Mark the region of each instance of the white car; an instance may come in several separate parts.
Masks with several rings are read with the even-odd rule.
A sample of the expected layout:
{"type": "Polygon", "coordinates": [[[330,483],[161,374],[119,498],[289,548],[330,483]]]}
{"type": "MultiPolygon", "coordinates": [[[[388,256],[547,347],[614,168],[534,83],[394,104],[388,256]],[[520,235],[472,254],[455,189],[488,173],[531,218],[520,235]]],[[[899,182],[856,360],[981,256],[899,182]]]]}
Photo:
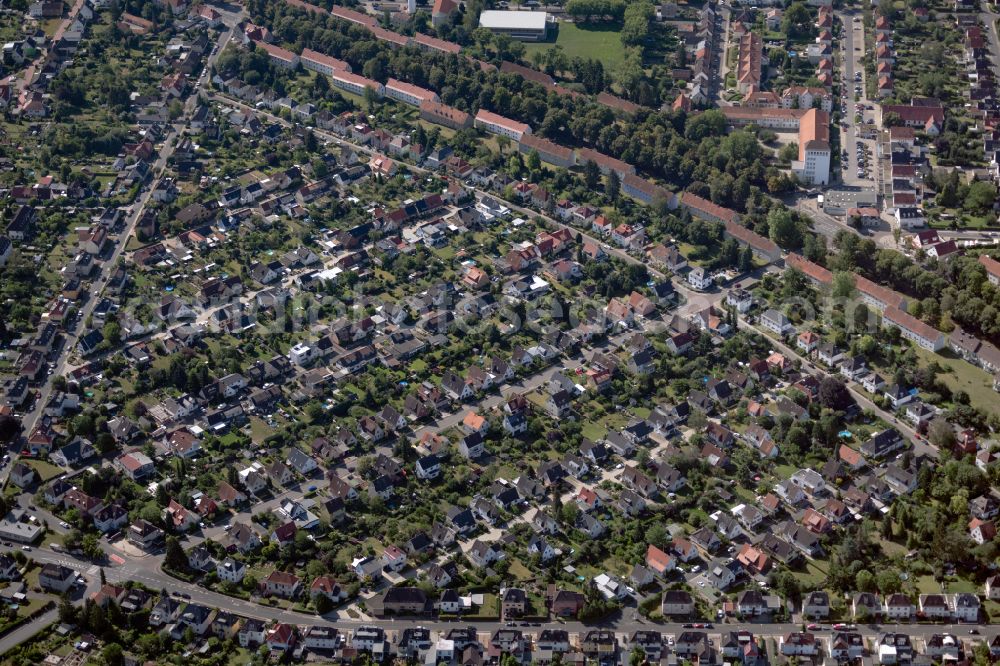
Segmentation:
{"type": "Polygon", "coordinates": [[[64,529],[70,529],[70,525],[66,522],[64,521],[60,521],[59,526],[64,529]]]}

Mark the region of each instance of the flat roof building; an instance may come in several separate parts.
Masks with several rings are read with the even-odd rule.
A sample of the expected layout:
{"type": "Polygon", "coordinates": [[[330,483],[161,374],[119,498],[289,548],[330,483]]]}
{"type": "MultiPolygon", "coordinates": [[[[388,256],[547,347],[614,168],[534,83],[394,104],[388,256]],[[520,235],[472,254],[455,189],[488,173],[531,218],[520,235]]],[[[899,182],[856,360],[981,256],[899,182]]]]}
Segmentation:
{"type": "Polygon", "coordinates": [[[479,26],[487,29],[496,34],[508,34],[511,38],[523,41],[543,41],[547,36],[548,12],[486,10],[481,13],[479,26]]]}

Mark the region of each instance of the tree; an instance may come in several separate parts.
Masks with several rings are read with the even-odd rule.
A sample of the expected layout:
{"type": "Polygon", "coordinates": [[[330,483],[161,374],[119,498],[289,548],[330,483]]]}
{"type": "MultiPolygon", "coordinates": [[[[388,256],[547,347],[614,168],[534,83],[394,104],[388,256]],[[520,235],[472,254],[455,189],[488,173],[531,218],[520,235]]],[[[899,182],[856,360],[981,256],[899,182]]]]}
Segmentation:
{"type": "Polygon", "coordinates": [[[572,502],[563,506],[560,513],[560,519],[563,524],[569,527],[574,527],[579,514],[579,508],[575,502],[572,502]]]}
{"type": "Polygon", "coordinates": [[[61,597],[58,609],[58,615],[60,622],[68,624],[75,624],[77,621],[77,608],[71,603],[67,597],[61,597]]]}
{"type": "Polygon", "coordinates": [[[117,321],[110,321],[103,326],[102,333],[105,341],[107,341],[113,348],[121,343],[121,328],[117,321]]]}
{"type": "Polygon", "coordinates": [[[662,549],[666,548],[670,541],[669,533],[663,525],[659,523],[654,523],[647,531],[645,536],[648,543],[662,549]]]}
{"type": "Polygon", "coordinates": [[[883,595],[894,594],[901,590],[901,581],[898,573],[895,569],[887,568],[879,571],[876,575],[876,579],[879,590],[883,595]]]}
{"type": "Polygon", "coordinates": [[[769,233],[770,239],[780,246],[785,249],[796,249],[802,246],[802,233],[796,220],[791,211],[783,207],[772,209],[768,216],[769,233]]]}
{"type": "Polygon", "coordinates": [[[188,563],[187,557],[178,539],[173,536],[167,536],[165,545],[164,565],[171,569],[178,571],[183,571],[187,569],[188,563]]]}
{"type": "Polygon", "coordinates": [[[791,142],[781,147],[778,153],[779,159],[784,162],[790,162],[798,159],[798,146],[796,142],[791,142]]]}
{"type": "Polygon", "coordinates": [[[788,571],[781,571],[771,576],[771,584],[777,592],[787,600],[797,604],[801,598],[801,589],[797,579],[788,571]]]}
{"type": "Polygon", "coordinates": [[[928,427],[928,439],[932,444],[941,449],[949,449],[953,448],[957,440],[953,426],[944,417],[937,417],[931,421],[928,427]]]}
{"type": "Polygon", "coordinates": [[[378,102],[378,95],[372,87],[366,86],[364,90],[364,96],[366,107],[369,112],[370,113],[374,111],[378,102]]]}
{"type": "Polygon", "coordinates": [[[96,534],[88,533],[83,536],[81,548],[85,557],[94,560],[102,558],[104,554],[96,534]]]}
{"type": "Polygon", "coordinates": [[[318,615],[325,615],[334,609],[334,602],[325,594],[320,593],[313,596],[313,603],[318,615]]]}
{"type": "Polygon", "coordinates": [[[583,174],[584,182],[588,190],[592,191],[596,191],[600,181],[600,169],[596,162],[588,159],[584,165],[583,174]]]}
{"type": "Polygon", "coordinates": [[[963,204],[963,208],[970,212],[982,214],[992,209],[993,205],[996,201],[997,197],[997,187],[988,181],[980,181],[976,180],[969,184],[967,193],[963,204]]]}
{"type": "Polygon", "coordinates": [[[838,299],[850,299],[855,293],[855,279],[852,273],[844,271],[839,271],[834,274],[831,288],[832,296],[838,299]]]}
{"type": "Polygon", "coordinates": [[[821,404],[825,407],[836,410],[843,410],[850,406],[853,402],[851,395],[845,383],[839,379],[832,376],[827,376],[820,382],[819,393],[819,399],[821,404]]]}
{"type": "Polygon", "coordinates": [[[901,116],[896,112],[891,111],[883,114],[882,119],[883,127],[890,127],[901,126],[903,122],[901,116]]]}
{"type": "Polygon", "coordinates": [[[891,515],[887,514],[883,516],[881,524],[881,536],[885,539],[890,541],[893,537],[893,528],[891,515]]]}
{"type": "Polygon", "coordinates": [[[855,582],[857,590],[864,592],[877,592],[877,587],[875,578],[870,571],[862,569],[855,576],[855,582]]]}
{"type": "Polygon", "coordinates": [[[801,2],[794,2],[786,8],[782,22],[782,30],[790,37],[798,37],[807,36],[811,33],[812,20],[811,15],[807,7],[801,2]]]}
{"type": "Polygon", "coordinates": [[[526,160],[526,166],[530,172],[535,173],[539,172],[542,168],[542,164],[540,156],[537,150],[532,149],[528,154],[526,160]]]}
{"type": "Polygon", "coordinates": [[[109,643],[102,651],[102,659],[107,666],[122,666],[123,662],[123,651],[121,646],[117,643],[109,643]]]}
{"type": "Polygon", "coordinates": [[[738,262],[738,270],[741,272],[749,272],[753,267],[753,253],[752,249],[748,244],[741,249],[738,262]]]}
{"type": "Polygon", "coordinates": [[[695,408],[689,415],[687,425],[696,432],[700,431],[707,426],[707,418],[704,412],[695,408]]]}
{"type": "Polygon", "coordinates": [[[616,172],[612,171],[608,175],[606,183],[605,192],[609,200],[613,202],[617,202],[620,192],[621,182],[616,172]]]}
{"type": "Polygon", "coordinates": [[[644,650],[641,646],[637,646],[632,649],[629,658],[629,666],[641,666],[646,663],[646,655],[644,650]]]}

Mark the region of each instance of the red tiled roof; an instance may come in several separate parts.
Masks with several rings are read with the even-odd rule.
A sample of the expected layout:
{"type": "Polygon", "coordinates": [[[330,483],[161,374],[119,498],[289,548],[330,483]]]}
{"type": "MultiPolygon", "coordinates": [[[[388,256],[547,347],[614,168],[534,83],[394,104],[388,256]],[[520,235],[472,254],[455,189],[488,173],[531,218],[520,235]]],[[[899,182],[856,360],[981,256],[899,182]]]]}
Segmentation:
{"type": "Polygon", "coordinates": [[[825,268],[814,263],[795,253],[789,253],[786,258],[786,265],[798,269],[808,277],[815,282],[823,284],[831,284],[833,276],[831,272],[825,268]]]}
{"type": "Polygon", "coordinates": [[[896,307],[888,307],[883,314],[884,320],[928,340],[934,340],[943,334],[938,330],[903,311],[896,307]]]}
{"type": "Polygon", "coordinates": [[[596,98],[597,102],[606,106],[628,113],[634,113],[642,108],[641,106],[629,101],[606,92],[601,92],[596,98]]]}
{"type": "Polygon", "coordinates": [[[680,199],[681,205],[693,211],[701,212],[724,221],[731,221],[735,222],[738,218],[738,214],[733,210],[720,206],[689,192],[682,192],[680,199]]]}
{"type": "Polygon", "coordinates": [[[335,17],[351,22],[364,25],[370,28],[376,26],[377,22],[375,18],[354,10],[340,6],[333,6],[330,12],[335,17]]]}
{"type": "Polygon", "coordinates": [[[255,46],[263,50],[271,57],[277,58],[281,60],[289,62],[293,61],[297,57],[294,53],[278,46],[261,41],[254,42],[255,46]]]}
{"type": "Polygon", "coordinates": [[[506,61],[503,61],[500,68],[501,73],[506,73],[515,74],[525,79],[539,84],[547,88],[555,87],[556,83],[552,77],[540,71],[506,61]]]}
{"type": "Polygon", "coordinates": [[[416,33],[413,38],[416,43],[422,46],[444,52],[458,54],[461,50],[461,46],[458,44],[420,33],[416,33]]]}
{"type": "Polygon", "coordinates": [[[773,241],[758,234],[734,221],[727,220],[725,223],[727,233],[739,241],[751,246],[753,248],[768,254],[777,256],[780,252],[780,248],[773,241]]]}
{"type": "Polygon", "coordinates": [[[418,99],[432,101],[436,95],[433,91],[408,83],[393,78],[389,78],[385,85],[386,90],[393,89],[418,98],[418,99]]]}
{"type": "Polygon", "coordinates": [[[979,263],[984,266],[984,267],[989,274],[1000,279],[1000,262],[986,255],[979,255],[979,263]]]}
{"type": "Polygon", "coordinates": [[[855,284],[858,291],[871,297],[877,300],[888,307],[892,307],[899,309],[905,307],[905,298],[900,294],[890,289],[877,284],[859,275],[855,276],[855,284]]]}
{"type": "Polygon", "coordinates": [[[519,122],[491,112],[486,110],[480,109],[476,116],[476,120],[500,126],[510,130],[522,133],[528,133],[530,128],[527,124],[519,122]]]}
{"type": "Polygon", "coordinates": [[[547,154],[555,156],[565,160],[572,160],[573,156],[573,150],[544,138],[529,134],[525,134],[520,141],[521,146],[536,150],[541,154],[547,154]]]}
{"type": "Polygon", "coordinates": [[[581,162],[593,161],[600,166],[613,171],[624,173],[635,173],[635,167],[623,161],[604,154],[598,151],[588,148],[582,148],[577,151],[581,162]]]}
{"type": "Polygon", "coordinates": [[[935,123],[939,125],[944,122],[944,109],[939,106],[884,105],[880,105],[883,118],[888,113],[897,113],[905,123],[914,123],[918,122],[923,125],[929,120],[934,120],[935,123]]]}
{"type": "Polygon", "coordinates": [[[301,51],[301,59],[317,62],[332,68],[333,70],[351,72],[351,67],[347,62],[307,48],[301,51]]]}

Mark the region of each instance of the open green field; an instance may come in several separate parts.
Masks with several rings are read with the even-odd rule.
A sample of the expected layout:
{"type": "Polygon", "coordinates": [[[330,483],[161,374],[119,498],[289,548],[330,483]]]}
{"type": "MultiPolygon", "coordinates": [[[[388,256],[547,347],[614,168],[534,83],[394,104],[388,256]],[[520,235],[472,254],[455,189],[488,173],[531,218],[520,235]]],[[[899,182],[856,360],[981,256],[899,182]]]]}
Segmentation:
{"type": "Polygon", "coordinates": [[[1000,396],[992,388],[993,381],[991,375],[985,371],[957,357],[954,353],[947,349],[939,353],[933,353],[922,349],[918,347],[914,347],[919,357],[926,363],[934,361],[947,371],[937,376],[953,392],[961,390],[968,394],[972,405],[989,413],[1000,408],[1000,396]]]}
{"type": "Polygon", "coordinates": [[[537,51],[543,52],[556,45],[560,46],[567,57],[596,58],[602,62],[606,70],[619,64],[624,58],[624,51],[620,38],[620,25],[615,23],[611,24],[592,24],[580,25],[568,22],[559,22],[557,36],[540,43],[525,43],[526,59],[530,61],[533,53],[537,51]]]}
{"type": "Polygon", "coordinates": [[[28,464],[35,469],[36,474],[40,477],[41,482],[46,482],[62,474],[64,470],[57,466],[46,461],[40,460],[29,460],[28,464]]]}

